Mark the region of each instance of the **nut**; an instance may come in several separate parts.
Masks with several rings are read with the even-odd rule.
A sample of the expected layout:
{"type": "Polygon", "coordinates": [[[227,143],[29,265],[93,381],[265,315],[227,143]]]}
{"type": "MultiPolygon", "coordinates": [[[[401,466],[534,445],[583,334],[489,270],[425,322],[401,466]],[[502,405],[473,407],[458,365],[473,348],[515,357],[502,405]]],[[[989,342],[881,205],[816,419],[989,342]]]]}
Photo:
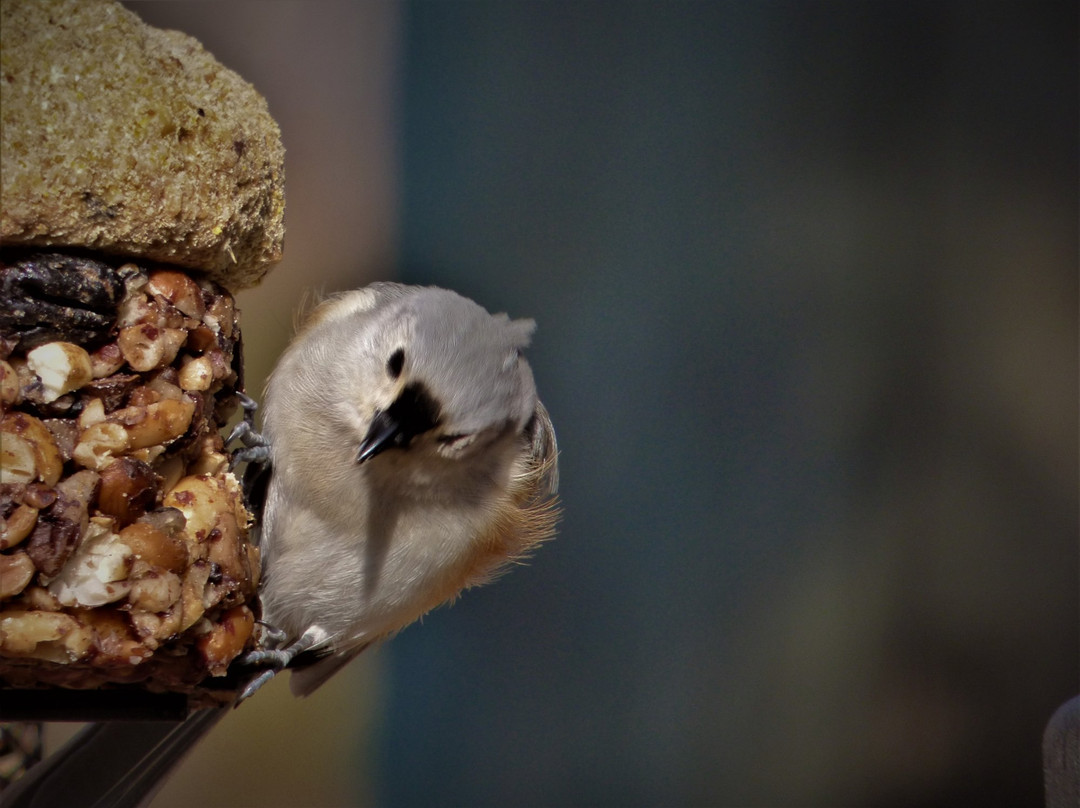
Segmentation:
{"type": "Polygon", "coordinates": [[[100,666],[130,666],[138,665],[150,658],[153,652],[141,644],[134,635],[125,616],[113,608],[98,608],[79,613],[87,627],[93,631],[94,643],[94,651],[93,664],[100,666]]]}
{"type": "Polygon", "coordinates": [[[111,529],[112,520],[95,516],[91,523],[82,542],[54,580],[47,587],[64,606],[95,607],[119,600],[127,596],[133,586],[128,579],[134,559],[132,551],[111,529]]]}
{"type": "Polygon", "coordinates": [[[105,421],[106,414],[103,400],[99,398],[90,398],[85,405],[77,420],[77,424],[80,429],[85,430],[94,425],[105,421]]]}
{"type": "Polygon", "coordinates": [[[188,549],[181,536],[158,529],[148,522],[136,522],[124,528],[119,535],[120,541],[131,549],[135,558],[173,573],[183,573],[187,565],[189,556],[188,549]]]}
{"type": "Polygon", "coordinates": [[[81,347],[72,343],[59,341],[42,345],[28,352],[27,357],[27,365],[41,380],[44,392],[43,398],[46,403],[53,401],[66,393],[79,389],[93,379],[92,363],[89,354],[81,347]]]}
{"type": "Polygon", "coordinates": [[[90,355],[93,378],[98,379],[106,378],[118,372],[124,364],[125,359],[118,345],[114,342],[103,345],[94,351],[90,355]]]}
{"type": "Polygon", "coordinates": [[[162,613],[157,613],[140,610],[134,610],[129,613],[129,618],[136,634],[141,638],[148,648],[155,649],[160,642],[179,634],[183,612],[180,603],[178,602],[162,613]]]}
{"type": "Polygon", "coordinates": [[[161,507],[147,514],[139,519],[139,523],[145,523],[169,536],[183,539],[186,522],[184,515],[177,508],[161,507]]]}
{"type": "Polygon", "coordinates": [[[73,450],[78,438],[80,430],[76,421],[69,418],[49,418],[42,421],[49,431],[57,448],[62,463],[71,459],[73,450]]]}
{"type": "Polygon", "coordinates": [[[158,304],[145,294],[132,290],[124,299],[119,306],[116,326],[121,329],[141,324],[150,324],[160,326],[164,325],[164,319],[160,311],[158,304]]]}
{"type": "Polygon", "coordinates": [[[19,604],[30,610],[51,611],[55,612],[61,611],[63,607],[47,589],[38,585],[32,585],[25,588],[18,598],[19,604]]]}
{"type": "Polygon", "coordinates": [[[72,453],[75,462],[87,469],[103,469],[112,462],[115,455],[121,454],[127,450],[129,445],[129,438],[127,430],[121,424],[109,422],[94,423],[83,431],[72,453]]]}
{"type": "Polygon", "coordinates": [[[51,432],[39,419],[21,412],[11,412],[6,415],[0,423],[0,482],[30,482],[36,478],[50,486],[55,485],[61,476],[63,462],[51,432]],[[27,444],[32,458],[31,469],[27,468],[27,444]],[[22,479],[29,473],[29,479],[22,479]]]}
{"type": "Polygon", "coordinates": [[[201,543],[207,541],[223,516],[231,515],[237,523],[247,524],[247,514],[243,509],[241,492],[235,479],[231,474],[226,477],[211,477],[203,475],[189,476],[182,479],[166,494],[163,505],[179,509],[186,518],[186,534],[190,540],[201,543]]]}
{"type": "Polygon", "coordinates": [[[26,544],[26,552],[33,564],[46,576],[57,575],[78,545],[83,532],[80,522],[75,519],[67,519],[62,506],[58,509],[54,507],[41,514],[26,544]]]}
{"type": "Polygon", "coordinates": [[[150,292],[163,298],[187,316],[201,320],[206,310],[201,289],[188,275],[172,270],[157,270],[150,274],[146,289],[150,292]]]}
{"type": "Polygon", "coordinates": [[[20,384],[17,374],[13,367],[6,361],[0,359],[0,407],[7,408],[18,403],[21,399],[20,384]]]}
{"type": "Polygon", "coordinates": [[[184,460],[180,455],[174,455],[163,459],[154,466],[156,473],[162,478],[161,489],[164,491],[169,491],[185,476],[186,470],[184,460]]]}
{"type": "Polygon", "coordinates": [[[175,573],[162,570],[148,572],[133,583],[127,599],[132,607],[147,612],[159,613],[167,611],[180,599],[182,592],[182,586],[181,579],[175,573]]]}
{"type": "Polygon", "coordinates": [[[12,554],[0,554],[0,599],[5,599],[13,596],[23,591],[33,578],[37,571],[27,552],[19,551],[12,554]]]}
{"type": "Polygon", "coordinates": [[[6,655],[36,658],[65,663],[84,659],[89,653],[93,644],[93,634],[71,616],[66,614],[46,611],[7,611],[0,614],[0,648],[6,655]]]}
{"type": "Polygon", "coordinates": [[[195,411],[195,403],[189,399],[185,398],[181,400],[164,400],[141,407],[129,407],[115,412],[108,417],[110,421],[123,423],[128,437],[128,448],[133,450],[170,443],[183,435],[189,427],[195,411]]]}
{"type": "Polygon", "coordinates": [[[208,450],[204,447],[203,451],[189,464],[187,470],[189,474],[198,475],[211,475],[215,476],[226,471],[229,465],[229,458],[222,453],[214,450],[208,450]]]}
{"type": "Polygon", "coordinates": [[[218,566],[223,574],[234,581],[243,581],[249,577],[246,567],[247,557],[242,549],[240,541],[240,529],[234,513],[230,511],[220,514],[208,538],[209,544],[209,560],[218,566]]]}
{"type": "Polygon", "coordinates": [[[204,596],[211,570],[209,563],[204,561],[195,561],[186,571],[183,582],[183,589],[181,597],[182,609],[182,615],[179,631],[185,631],[197,622],[205,612],[206,608],[204,596]]]}
{"type": "Polygon", "coordinates": [[[22,502],[35,508],[41,509],[51,506],[56,500],[58,495],[55,490],[41,483],[32,483],[25,486],[22,490],[22,502]]]}
{"type": "Polygon", "coordinates": [[[161,401],[161,394],[151,389],[144,384],[134,389],[128,397],[127,406],[112,413],[113,420],[128,424],[134,424],[146,418],[146,408],[161,401]]]}
{"type": "Polygon", "coordinates": [[[20,388],[20,395],[22,399],[32,398],[40,402],[42,395],[42,387],[40,378],[30,369],[24,356],[10,355],[7,361],[14,371],[20,388]]]}
{"type": "Polygon", "coordinates": [[[132,373],[123,374],[115,373],[100,379],[96,379],[85,387],[83,392],[101,400],[104,412],[111,412],[121,407],[125,402],[133,388],[140,382],[140,375],[132,373]]]}
{"type": "Polygon", "coordinates": [[[214,371],[214,376],[215,380],[221,380],[230,376],[231,372],[231,368],[225,354],[220,350],[216,349],[212,349],[205,354],[211,361],[214,371]]]}
{"type": "Polygon", "coordinates": [[[185,390],[204,391],[209,389],[214,380],[214,365],[210,358],[205,356],[186,359],[181,366],[179,373],[180,387],[185,390]]]}
{"type": "MultiPolygon", "coordinates": [[[[152,401],[159,401],[168,399],[175,400],[181,400],[185,398],[184,392],[179,385],[178,372],[172,367],[163,369],[147,382],[146,389],[157,397],[152,401]]],[[[151,400],[145,403],[153,403],[151,400]]]]}
{"type": "Polygon", "coordinates": [[[35,526],[37,521],[39,510],[25,503],[18,506],[4,519],[0,523],[0,550],[6,550],[21,543],[31,532],[35,526]]]}
{"type": "Polygon", "coordinates": [[[200,325],[190,331],[186,345],[188,351],[196,354],[200,354],[214,348],[218,348],[218,337],[207,325],[200,325]]]}
{"type": "Polygon", "coordinates": [[[36,465],[32,443],[14,434],[4,434],[0,439],[0,483],[29,483],[37,477],[36,465]]]}
{"type": "Polygon", "coordinates": [[[149,465],[131,457],[122,457],[114,460],[101,471],[101,487],[98,498],[98,509],[103,513],[116,518],[119,525],[127,525],[153,507],[158,495],[158,477],[149,465]]]}
{"type": "Polygon", "coordinates": [[[261,555],[258,547],[254,543],[248,542],[244,546],[248,568],[251,575],[250,580],[245,583],[244,593],[249,596],[253,596],[257,593],[261,577],[261,555]]]}
{"type": "Polygon", "coordinates": [[[100,475],[93,470],[80,470],[59,482],[56,487],[57,499],[51,506],[51,512],[62,514],[64,518],[80,522],[84,533],[87,526],[86,522],[89,504],[94,500],[99,489],[100,475]]]}
{"type": "Polygon", "coordinates": [[[43,508],[27,543],[26,550],[39,571],[49,578],[59,574],[89,528],[88,505],[96,495],[99,478],[96,472],[85,470],[76,473],[60,482],[55,489],[56,498],[47,508],[43,508]]]}
{"type": "Polygon", "coordinates": [[[232,298],[228,295],[217,295],[209,307],[203,320],[214,332],[227,339],[232,338],[235,327],[235,306],[232,298]]]}
{"type": "Polygon", "coordinates": [[[129,326],[121,330],[117,339],[118,346],[128,364],[137,372],[145,372],[171,363],[187,338],[187,331],[175,328],[160,328],[147,322],[139,325],[129,326]]]}
{"type": "Polygon", "coordinates": [[[254,626],[254,615],[248,607],[241,605],[229,609],[221,618],[218,624],[213,626],[209,632],[200,637],[197,646],[211,674],[215,676],[220,676],[226,673],[229,663],[241,653],[252,633],[254,626]]]}

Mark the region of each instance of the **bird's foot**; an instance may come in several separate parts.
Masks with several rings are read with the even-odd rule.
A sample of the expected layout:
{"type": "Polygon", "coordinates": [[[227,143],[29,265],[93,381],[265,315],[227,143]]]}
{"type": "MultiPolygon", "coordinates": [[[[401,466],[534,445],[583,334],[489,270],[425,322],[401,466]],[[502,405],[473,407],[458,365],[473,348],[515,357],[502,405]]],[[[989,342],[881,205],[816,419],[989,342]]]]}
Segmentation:
{"type": "MultiPolygon", "coordinates": [[[[242,690],[235,704],[240,704],[250,697],[275,676],[290,665],[296,657],[325,643],[328,639],[328,634],[318,626],[308,628],[296,641],[281,648],[273,647],[258,649],[250,652],[239,659],[240,664],[253,667],[265,667],[266,669],[253,678],[242,690]]],[[[284,641],[286,637],[285,632],[264,624],[266,638],[275,645],[284,641]]]]}

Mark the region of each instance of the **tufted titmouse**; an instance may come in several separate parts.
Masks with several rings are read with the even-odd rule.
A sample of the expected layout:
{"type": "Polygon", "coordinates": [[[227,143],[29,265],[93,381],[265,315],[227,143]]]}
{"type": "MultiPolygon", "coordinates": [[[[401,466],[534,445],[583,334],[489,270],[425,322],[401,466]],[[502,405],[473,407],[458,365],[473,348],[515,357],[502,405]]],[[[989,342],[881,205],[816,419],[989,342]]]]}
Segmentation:
{"type": "Polygon", "coordinates": [[[265,574],[260,590],[264,621],[284,636],[282,649],[255,655],[249,660],[295,668],[290,686],[297,695],[308,695],[370,643],[391,634],[470,587],[482,582],[553,534],[556,517],[557,451],[549,416],[537,396],[532,373],[523,355],[535,323],[490,314],[474,302],[447,290],[381,283],[330,298],[315,309],[273,371],[264,399],[263,434],[268,443],[271,473],[260,529],[265,574]]]}
{"type": "MultiPolygon", "coordinates": [[[[269,476],[259,528],[264,572],[260,590],[264,619],[281,646],[248,654],[247,662],[269,666],[241,695],[241,701],[284,666],[293,667],[292,692],[308,695],[371,643],[392,634],[470,586],[482,583],[553,534],[557,516],[557,448],[549,416],[538,398],[530,368],[522,355],[535,324],[488,313],[475,303],[447,290],[380,283],[330,298],[315,308],[274,370],[264,398],[263,437],[247,436],[245,458],[268,459],[269,476]]],[[[2,802],[9,807],[64,805],[66,784],[79,779],[88,805],[144,806],[183,754],[225,715],[225,709],[203,710],[177,726],[96,725],[33,770],[2,802]]]]}

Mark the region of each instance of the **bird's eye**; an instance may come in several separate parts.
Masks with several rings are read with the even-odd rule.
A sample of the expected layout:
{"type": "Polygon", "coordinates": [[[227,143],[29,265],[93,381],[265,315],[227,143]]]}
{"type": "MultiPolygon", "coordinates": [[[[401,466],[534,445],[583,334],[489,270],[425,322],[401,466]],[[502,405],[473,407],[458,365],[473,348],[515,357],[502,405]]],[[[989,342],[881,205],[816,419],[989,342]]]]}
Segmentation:
{"type": "Polygon", "coordinates": [[[395,379],[399,378],[402,372],[405,356],[403,348],[399,348],[392,353],[387,362],[387,371],[391,378],[395,379]]]}

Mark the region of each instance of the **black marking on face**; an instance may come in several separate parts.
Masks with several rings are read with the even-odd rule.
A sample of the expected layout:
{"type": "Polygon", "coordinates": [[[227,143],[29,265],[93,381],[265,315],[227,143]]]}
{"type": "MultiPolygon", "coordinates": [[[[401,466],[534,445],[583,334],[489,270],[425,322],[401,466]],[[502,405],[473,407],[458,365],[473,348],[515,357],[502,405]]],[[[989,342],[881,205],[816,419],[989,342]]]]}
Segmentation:
{"type": "Polygon", "coordinates": [[[407,449],[413,438],[434,428],[439,423],[439,407],[424,386],[417,383],[406,386],[399,396],[388,408],[376,412],[368,431],[358,448],[356,459],[357,463],[363,463],[389,449],[407,449]]]}
{"type": "Polygon", "coordinates": [[[395,380],[399,378],[402,372],[405,359],[404,348],[399,348],[392,353],[387,362],[387,371],[391,378],[395,380]]]}
{"type": "Polygon", "coordinates": [[[398,397],[386,411],[399,425],[403,441],[398,445],[407,445],[410,439],[435,427],[439,421],[439,406],[423,384],[415,383],[406,386],[398,397]]]}

